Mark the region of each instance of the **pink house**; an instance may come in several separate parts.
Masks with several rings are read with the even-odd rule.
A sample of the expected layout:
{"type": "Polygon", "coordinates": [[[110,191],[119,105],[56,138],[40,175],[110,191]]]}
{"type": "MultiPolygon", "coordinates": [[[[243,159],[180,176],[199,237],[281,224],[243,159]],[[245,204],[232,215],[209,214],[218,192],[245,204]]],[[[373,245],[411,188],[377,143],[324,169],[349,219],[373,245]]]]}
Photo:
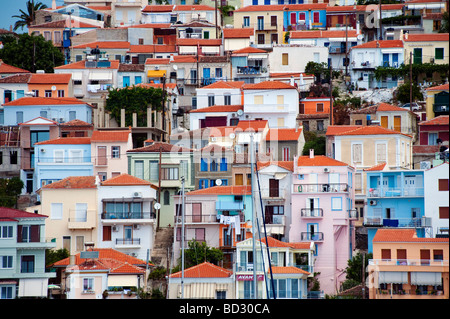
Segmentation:
{"type": "Polygon", "coordinates": [[[354,234],[351,230],[353,221],[356,220],[356,210],[354,210],[354,177],[355,169],[347,164],[325,156],[314,155],[314,151],[310,150],[310,156],[301,156],[294,159],[293,187],[291,196],[292,218],[291,228],[289,232],[289,242],[313,241],[317,248],[316,253],[315,272],[321,272],[317,277],[320,283],[320,289],[326,294],[335,294],[346,277],[345,270],[348,261],[351,257],[354,244],[354,234]]]}
{"type": "Polygon", "coordinates": [[[92,159],[94,166],[94,175],[98,175],[101,181],[115,177],[123,173],[128,173],[128,165],[126,151],[133,148],[131,129],[117,129],[115,130],[97,130],[92,133],[91,140],[91,149],[92,159]]]}

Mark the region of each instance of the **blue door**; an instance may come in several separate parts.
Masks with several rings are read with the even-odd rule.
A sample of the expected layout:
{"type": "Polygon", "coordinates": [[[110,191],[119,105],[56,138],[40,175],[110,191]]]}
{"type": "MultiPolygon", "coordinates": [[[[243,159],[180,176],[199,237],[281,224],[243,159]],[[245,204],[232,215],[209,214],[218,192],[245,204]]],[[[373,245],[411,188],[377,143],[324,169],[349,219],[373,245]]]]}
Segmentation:
{"type": "Polygon", "coordinates": [[[253,0],[252,3],[252,5],[258,5],[258,0],[253,0]]]}
{"type": "Polygon", "coordinates": [[[130,86],[130,76],[123,76],[123,87],[125,87],[130,86]]]}
{"type": "Polygon", "coordinates": [[[389,67],[389,54],[383,54],[383,66],[385,67],[389,67]]]}
{"type": "Polygon", "coordinates": [[[392,59],[393,65],[394,67],[398,67],[398,53],[393,53],[392,59]]]}

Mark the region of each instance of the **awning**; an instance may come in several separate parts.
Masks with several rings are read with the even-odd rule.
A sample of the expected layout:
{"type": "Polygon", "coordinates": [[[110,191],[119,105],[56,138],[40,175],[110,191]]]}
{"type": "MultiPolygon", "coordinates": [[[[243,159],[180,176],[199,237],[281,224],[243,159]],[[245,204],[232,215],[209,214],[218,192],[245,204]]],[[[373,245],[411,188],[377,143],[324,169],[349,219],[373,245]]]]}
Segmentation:
{"type": "Polygon", "coordinates": [[[134,274],[135,275],[111,275],[111,273],[108,277],[108,287],[138,287],[138,276],[134,274]]]}
{"type": "Polygon", "coordinates": [[[18,298],[19,297],[47,297],[48,289],[48,278],[38,278],[34,279],[31,278],[27,279],[20,279],[19,284],[18,298]]]}
{"type": "Polygon", "coordinates": [[[74,73],[72,73],[72,80],[82,80],[82,73],[78,72],[74,73]]]}
{"type": "Polygon", "coordinates": [[[388,272],[379,272],[378,281],[379,284],[385,283],[386,284],[394,283],[399,284],[407,284],[408,282],[408,276],[407,272],[392,272],[386,271],[388,272]]]}
{"type": "Polygon", "coordinates": [[[411,272],[411,284],[414,285],[430,285],[435,286],[442,285],[442,277],[441,273],[437,272],[411,272]]]}
{"type": "Polygon", "coordinates": [[[112,73],[110,72],[93,72],[91,71],[89,75],[89,80],[95,80],[99,81],[112,80],[112,73]]]}
{"type": "Polygon", "coordinates": [[[268,58],[268,54],[249,54],[247,58],[249,59],[256,60],[266,59],[268,58]]]}
{"type": "Polygon", "coordinates": [[[149,70],[147,76],[151,78],[161,77],[165,77],[166,73],[166,70],[149,70]]]}

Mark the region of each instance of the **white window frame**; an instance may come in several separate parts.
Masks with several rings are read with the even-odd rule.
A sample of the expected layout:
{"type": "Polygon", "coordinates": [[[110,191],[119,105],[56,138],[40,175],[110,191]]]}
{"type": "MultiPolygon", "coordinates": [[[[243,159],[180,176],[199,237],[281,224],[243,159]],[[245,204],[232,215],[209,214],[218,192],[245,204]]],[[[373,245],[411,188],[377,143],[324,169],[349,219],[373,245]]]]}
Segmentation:
{"type": "Polygon", "coordinates": [[[63,203],[51,203],[51,206],[50,219],[55,220],[61,220],[63,217],[63,203]]]}

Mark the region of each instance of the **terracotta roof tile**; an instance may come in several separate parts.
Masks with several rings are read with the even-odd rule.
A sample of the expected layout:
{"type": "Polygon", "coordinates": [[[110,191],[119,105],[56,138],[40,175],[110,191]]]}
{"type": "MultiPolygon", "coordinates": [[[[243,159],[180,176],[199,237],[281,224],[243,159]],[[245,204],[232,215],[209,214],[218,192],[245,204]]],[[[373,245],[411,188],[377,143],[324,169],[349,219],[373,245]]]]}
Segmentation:
{"type": "Polygon", "coordinates": [[[299,167],[304,166],[349,166],[348,164],[328,157],[323,155],[316,155],[312,158],[309,157],[311,156],[299,156],[298,161],[297,163],[299,167]]]}
{"type": "Polygon", "coordinates": [[[75,98],[69,97],[60,98],[40,97],[23,97],[4,104],[3,105],[9,106],[13,106],[36,105],[62,105],[79,104],[83,104],[90,105],[85,102],[81,100],[75,98]]]}
{"type": "Polygon", "coordinates": [[[146,5],[142,10],[142,12],[172,12],[174,6],[172,5],[146,5]]]}
{"type": "Polygon", "coordinates": [[[90,137],[65,137],[61,138],[58,138],[50,140],[40,142],[33,144],[36,145],[51,145],[55,144],[74,145],[86,144],[90,144],[90,137]]]}
{"type": "Polygon", "coordinates": [[[224,28],[223,30],[223,34],[225,39],[240,38],[249,38],[249,37],[254,35],[254,29],[252,28],[224,28]]]}
{"type": "Polygon", "coordinates": [[[401,111],[408,112],[409,110],[405,108],[401,108],[401,107],[386,103],[380,103],[379,105],[378,103],[377,111],[401,111]]]}
{"type": "Polygon", "coordinates": [[[28,83],[29,79],[30,79],[32,74],[30,73],[23,73],[21,74],[17,74],[8,76],[1,78],[0,79],[0,83],[28,83]]]}
{"type": "Polygon", "coordinates": [[[95,176],[70,176],[72,177],[67,177],[59,181],[49,184],[46,185],[41,188],[45,189],[77,189],[96,188],[97,186],[95,182],[95,176]]]}
{"type": "Polygon", "coordinates": [[[291,128],[270,128],[268,132],[266,139],[268,141],[297,141],[299,138],[301,134],[302,130],[302,128],[295,129],[295,128],[289,129],[291,128]]]}
{"type": "Polygon", "coordinates": [[[18,218],[46,218],[49,216],[39,214],[31,213],[16,209],[4,207],[0,207],[0,221],[4,220],[8,220],[12,221],[18,218]]]}
{"type": "Polygon", "coordinates": [[[76,119],[63,123],[59,123],[59,125],[65,127],[86,126],[93,127],[93,124],[88,123],[84,121],[77,119],[76,119]]]}
{"type": "Polygon", "coordinates": [[[420,42],[439,41],[444,41],[448,42],[449,40],[449,33],[434,33],[426,34],[423,33],[419,34],[409,34],[407,38],[405,36],[403,41],[408,42],[420,42]]]}
{"type": "Polygon", "coordinates": [[[279,167],[283,168],[292,172],[293,171],[294,163],[293,161],[270,161],[264,162],[262,161],[257,163],[258,170],[260,170],[271,165],[275,165],[279,167]]]}
{"type": "Polygon", "coordinates": [[[197,58],[195,56],[185,55],[177,55],[173,56],[173,61],[170,62],[172,63],[193,63],[197,62],[197,58]]]}
{"type": "Polygon", "coordinates": [[[131,133],[131,130],[103,130],[105,131],[94,130],[91,137],[91,142],[127,142],[131,133]]]}
{"type": "Polygon", "coordinates": [[[380,171],[384,170],[385,166],[386,168],[386,163],[380,163],[382,164],[378,164],[371,167],[363,170],[364,171],[380,171]]]}
{"type": "Polygon", "coordinates": [[[32,74],[30,79],[28,83],[31,84],[68,84],[71,80],[72,74],[68,73],[68,74],[61,73],[55,74],[47,74],[49,73],[41,74],[34,74],[36,73],[32,74]]]}
{"type": "Polygon", "coordinates": [[[175,52],[177,51],[175,45],[131,45],[129,50],[126,52],[133,53],[170,53],[175,52]]]}
{"type": "Polygon", "coordinates": [[[450,238],[423,238],[417,237],[416,231],[413,229],[378,229],[373,239],[373,242],[419,242],[423,243],[428,242],[441,242],[448,243],[450,238]]]}
{"type": "Polygon", "coordinates": [[[292,266],[283,267],[281,266],[275,266],[273,267],[272,268],[272,273],[275,274],[302,274],[309,275],[310,273],[302,269],[292,266]]]}
{"type": "Polygon", "coordinates": [[[282,89],[296,89],[295,87],[283,82],[279,81],[264,81],[254,84],[247,84],[243,86],[244,91],[245,90],[258,90],[265,89],[269,90],[282,89]]]}
{"type": "Polygon", "coordinates": [[[153,185],[153,184],[149,182],[131,175],[124,173],[114,177],[113,177],[102,182],[101,183],[102,186],[120,186],[139,185],[153,185]]]}
{"type": "Polygon", "coordinates": [[[341,133],[353,130],[358,128],[362,126],[356,125],[329,125],[327,129],[326,135],[337,135],[341,133]]]}
{"type": "Polygon", "coordinates": [[[84,49],[89,48],[93,49],[97,47],[97,45],[99,49],[129,49],[130,47],[130,42],[124,41],[97,41],[95,42],[85,43],[77,45],[74,46],[73,49],[84,49]]]}
{"type": "MultiPolygon", "coordinates": [[[[232,276],[233,272],[208,262],[204,262],[202,263],[184,270],[184,274],[185,278],[228,278],[232,276]]],[[[181,278],[182,274],[181,271],[173,274],[168,277],[175,278],[181,278]]]]}
{"type": "Polygon", "coordinates": [[[430,87],[425,90],[430,91],[434,91],[434,90],[438,91],[443,90],[447,90],[448,92],[449,88],[449,83],[446,83],[446,84],[430,87]]]}
{"type": "Polygon", "coordinates": [[[189,113],[202,113],[221,112],[236,112],[239,110],[243,110],[243,106],[241,105],[214,105],[208,107],[197,109],[189,111],[189,113]]]}
{"type": "MultiPolygon", "coordinates": [[[[400,134],[406,136],[411,137],[410,135],[404,134],[400,132],[382,127],[380,126],[356,126],[358,127],[352,130],[347,130],[337,133],[333,134],[339,136],[352,135],[375,135],[394,134],[400,134]]],[[[328,136],[328,131],[327,134],[328,136]]]]}
{"type": "Polygon", "coordinates": [[[237,125],[236,127],[245,131],[246,130],[252,129],[255,130],[260,131],[265,129],[268,123],[268,120],[240,120],[237,125]]]}
{"type": "Polygon", "coordinates": [[[157,65],[168,64],[170,63],[170,59],[168,58],[148,58],[145,60],[145,64],[148,65],[157,65]]]}
{"type": "Polygon", "coordinates": [[[5,63],[0,59],[0,74],[5,74],[12,73],[10,74],[17,73],[31,73],[30,71],[13,66],[5,63]]]}
{"type": "Polygon", "coordinates": [[[355,46],[351,47],[352,51],[353,49],[372,48],[403,48],[403,42],[400,40],[377,40],[368,42],[355,46]]]}
{"type": "Polygon", "coordinates": [[[310,3],[306,4],[293,4],[271,5],[252,5],[243,7],[239,9],[235,10],[235,12],[242,12],[265,11],[302,11],[326,9],[328,4],[324,3],[310,3]]]}
{"type": "Polygon", "coordinates": [[[253,47],[246,47],[244,48],[232,51],[232,53],[233,55],[238,54],[260,53],[267,54],[267,51],[253,47]]]}
{"type": "Polygon", "coordinates": [[[208,85],[201,88],[199,89],[226,89],[241,88],[244,86],[245,82],[243,81],[218,81],[208,85]]]}
{"type": "Polygon", "coordinates": [[[418,125],[449,125],[449,115],[442,115],[437,117],[436,117],[427,121],[420,122],[418,125]]]}
{"type": "Polygon", "coordinates": [[[156,152],[160,153],[160,149],[162,153],[168,153],[175,152],[173,153],[182,152],[192,152],[192,150],[188,148],[185,148],[174,145],[168,143],[158,142],[154,142],[153,144],[146,146],[126,151],[129,152],[156,152]]]}

